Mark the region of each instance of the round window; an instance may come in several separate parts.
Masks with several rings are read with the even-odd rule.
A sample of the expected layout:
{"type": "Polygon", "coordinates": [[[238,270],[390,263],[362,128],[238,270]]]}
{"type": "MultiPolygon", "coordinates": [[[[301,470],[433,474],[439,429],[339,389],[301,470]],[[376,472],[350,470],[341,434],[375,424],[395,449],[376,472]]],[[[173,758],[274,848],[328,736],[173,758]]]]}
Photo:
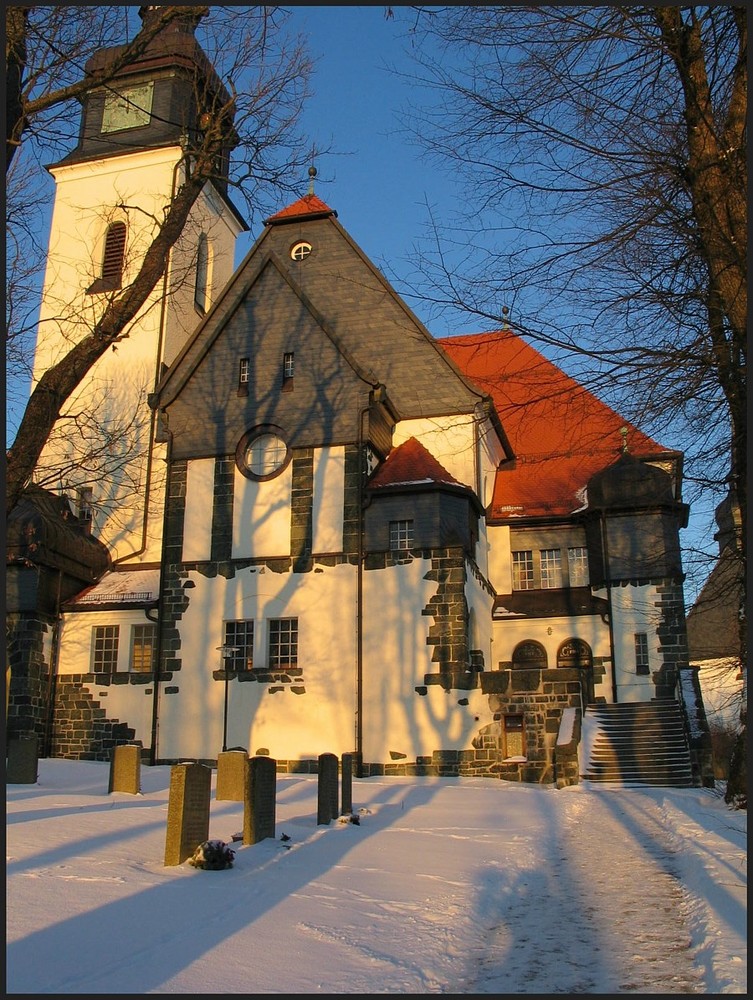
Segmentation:
{"type": "Polygon", "coordinates": [[[299,261],[305,259],[312,251],[312,247],[310,243],[306,241],[298,241],[290,248],[290,255],[293,260],[299,261]]]}
{"type": "Polygon", "coordinates": [[[289,462],[290,454],[288,446],[278,429],[268,426],[254,429],[243,436],[236,451],[236,462],[241,472],[248,477],[259,480],[271,479],[283,471],[289,462]]]}

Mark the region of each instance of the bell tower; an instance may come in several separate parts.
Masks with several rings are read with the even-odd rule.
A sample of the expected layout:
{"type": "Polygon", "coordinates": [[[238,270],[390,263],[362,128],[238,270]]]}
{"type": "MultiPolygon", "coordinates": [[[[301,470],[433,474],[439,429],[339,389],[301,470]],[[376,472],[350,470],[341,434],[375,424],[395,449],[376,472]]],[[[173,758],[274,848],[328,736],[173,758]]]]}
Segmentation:
{"type": "MultiPolygon", "coordinates": [[[[189,150],[209,108],[231,100],[194,34],[202,17],[189,7],[185,14],[171,20],[126,63],[123,45],[100,50],[86,63],[85,74],[96,81],[108,69],[107,82],[88,91],[82,99],[79,135],[75,148],[48,169],[56,183],[34,363],[34,381],[91,330],[109,304],[133,281],[187,167],[189,150]]],[[[217,162],[217,180],[206,183],[179,241],[172,248],[165,275],[121,339],[96,364],[68,402],[37,467],[35,482],[68,495],[80,515],[90,516],[93,534],[106,544],[115,565],[156,565],[160,557],[163,498],[164,446],[155,441],[154,417],[146,402],[165,364],[170,364],[233,272],[235,238],[248,227],[227,196],[227,164],[237,137],[231,128],[217,162]]],[[[140,37],[155,29],[165,7],[142,6],[140,37]]]]}

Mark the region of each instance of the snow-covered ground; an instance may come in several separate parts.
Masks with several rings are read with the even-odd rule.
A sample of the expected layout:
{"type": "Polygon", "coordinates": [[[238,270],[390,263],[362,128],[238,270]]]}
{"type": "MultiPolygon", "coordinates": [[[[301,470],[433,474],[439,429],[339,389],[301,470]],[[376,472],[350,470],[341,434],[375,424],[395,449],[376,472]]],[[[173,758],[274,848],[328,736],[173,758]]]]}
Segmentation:
{"type": "MultiPolygon", "coordinates": [[[[487,779],[375,778],[353,781],[353,811],[360,823],[337,820],[317,827],[317,777],[277,775],[276,837],[246,848],[237,842],[234,867],[223,871],[163,866],[170,767],[142,768],[142,794],[108,793],[109,765],[42,759],[37,785],[7,785],[7,990],[10,994],[39,993],[335,994],[414,993],[747,993],[747,813],[729,810],[715,790],[521,786],[487,779]]],[[[242,804],[211,799],[210,837],[228,842],[243,827],[242,804]]]]}

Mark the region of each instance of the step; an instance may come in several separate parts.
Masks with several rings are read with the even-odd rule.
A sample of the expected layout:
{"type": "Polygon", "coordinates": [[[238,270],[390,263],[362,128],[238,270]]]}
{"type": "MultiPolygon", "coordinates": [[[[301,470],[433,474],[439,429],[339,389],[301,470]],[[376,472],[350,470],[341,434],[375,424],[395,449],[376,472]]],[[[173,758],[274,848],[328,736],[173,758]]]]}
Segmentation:
{"type": "Polygon", "coordinates": [[[581,776],[582,780],[591,782],[672,787],[687,787],[693,785],[692,769],[682,713],[678,703],[671,701],[588,706],[586,716],[595,724],[589,760],[581,776]]]}

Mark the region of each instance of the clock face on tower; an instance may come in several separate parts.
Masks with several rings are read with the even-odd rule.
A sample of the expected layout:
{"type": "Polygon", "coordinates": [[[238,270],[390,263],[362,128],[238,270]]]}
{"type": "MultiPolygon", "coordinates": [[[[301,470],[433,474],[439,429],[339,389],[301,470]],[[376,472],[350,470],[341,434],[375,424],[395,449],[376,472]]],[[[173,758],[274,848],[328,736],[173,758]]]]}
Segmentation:
{"type": "Polygon", "coordinates": [[[143,84],[109,92],[105,98],[101,132],[106,133],[124,130],[145,125],[150,122],[153,96],[153,80],[143,84]]]}

